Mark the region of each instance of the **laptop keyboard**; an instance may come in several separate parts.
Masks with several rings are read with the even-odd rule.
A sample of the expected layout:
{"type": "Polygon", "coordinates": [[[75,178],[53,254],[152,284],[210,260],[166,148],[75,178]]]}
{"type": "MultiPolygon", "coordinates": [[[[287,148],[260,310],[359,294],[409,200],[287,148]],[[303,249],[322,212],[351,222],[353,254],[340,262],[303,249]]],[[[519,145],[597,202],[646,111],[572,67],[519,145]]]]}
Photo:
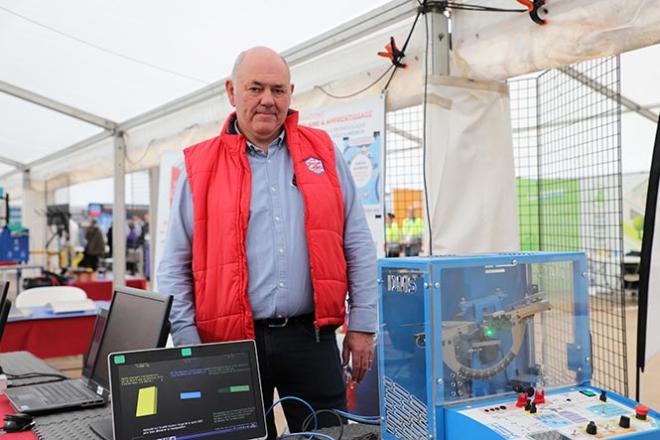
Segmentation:
{"type": "Polygon", "coordinates": [[[79,381],[64,381],[50,384],[43,384],[38,386],[40,393],[44,399],[46,404],[51,405],[51,404],[75,402],[89,400],[91,392],[85,388],[83,389],[84,385],[79,381]]]}

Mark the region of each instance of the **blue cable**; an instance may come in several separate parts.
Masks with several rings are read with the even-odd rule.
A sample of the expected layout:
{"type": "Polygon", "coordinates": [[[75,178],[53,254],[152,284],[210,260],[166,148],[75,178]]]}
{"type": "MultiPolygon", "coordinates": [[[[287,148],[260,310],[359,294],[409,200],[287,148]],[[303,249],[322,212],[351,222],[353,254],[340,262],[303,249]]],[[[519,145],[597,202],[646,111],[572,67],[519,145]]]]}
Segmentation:
{"type": "MultiPolygon", "coordinates": [[[[313,430],[316,430],[318,426],[318,419],[315,411],[313,407],[309,403],[302,399],[294,396],[286,396],[281,398],[272,404],[270,408],[266,411],[265,415],[268,416],[272,411],[276,405],[280,404],[284,401],[289,400],[293,400],[298,401],[305,405],[310,411],[313,416],[314,420],[314,426],[313,430]]],[[[333,440],[335,439],[330,439],[333,440]]]]}
{"type": "Polygon", "coordinates": [[[365,424],[375,425],[380,424],[381,419],[380,416],[365,416],[354,414],[344,411],[336,409],[332,409],[339,415],[351,420],[365,424]]]}
{"type": "Polygon", "coordinates": [[[326,434],[315,432],[295,432],[297,433],[292,433],[281,435],[283,436],[278,437],[278,439],[283,439],[291,437],[305,436],[309,436],[310,440],[311,438],[318,437],[327,440],[335,440],[334,438],[326,434]]]}

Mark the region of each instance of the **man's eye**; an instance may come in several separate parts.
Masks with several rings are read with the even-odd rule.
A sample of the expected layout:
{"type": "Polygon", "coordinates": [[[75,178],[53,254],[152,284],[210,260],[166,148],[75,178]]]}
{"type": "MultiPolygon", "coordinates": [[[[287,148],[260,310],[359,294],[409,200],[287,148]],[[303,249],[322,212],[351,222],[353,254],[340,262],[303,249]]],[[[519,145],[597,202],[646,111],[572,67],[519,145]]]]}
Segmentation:
{"type": "Polygon", "coordinates": [[[272,92],[276,95],[281,95],[285,94],[285,91],[282,89],[276,89],[272,92]]]}
{"type": "Polygon", "coordinates": [[[257,87],[250,87],[249,86],[248,91],[255,93],[257,93],[261,91],[261,88],[257,87]]]}

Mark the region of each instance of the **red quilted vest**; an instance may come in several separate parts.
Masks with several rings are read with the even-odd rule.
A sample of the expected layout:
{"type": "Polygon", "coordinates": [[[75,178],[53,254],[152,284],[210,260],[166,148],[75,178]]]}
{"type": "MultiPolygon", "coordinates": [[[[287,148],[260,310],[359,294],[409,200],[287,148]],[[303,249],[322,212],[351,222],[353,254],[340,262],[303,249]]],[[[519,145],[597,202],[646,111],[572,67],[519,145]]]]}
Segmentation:
{"type": "MultiPolygon", "coordinates": [[[[251,172],[246,153],[246,138],[242,135],[228,134],[228,128],[235,118],[233,113],[226,121],[220,135],[184,150],[186,168],[193,201],[194,223],[192,264],[195,295],[196,327],[203,342],[225,341],[254,338],[253,318],[247,292],[248,274],[245,248],[251,196],[251,172]]],[[[343,247],[344,213],[342,193],[336,170],[335,154],[332,142],[325,132],[298,125],[298,113],[292,110],[285,121],[286,141],[292,159],[297,185],[303,197],[305,209],[305,225],[315,306],[315,324],[317,328],[329,325],[340,325],[344,322],[347,287],[346,262],[343,247]]]]}

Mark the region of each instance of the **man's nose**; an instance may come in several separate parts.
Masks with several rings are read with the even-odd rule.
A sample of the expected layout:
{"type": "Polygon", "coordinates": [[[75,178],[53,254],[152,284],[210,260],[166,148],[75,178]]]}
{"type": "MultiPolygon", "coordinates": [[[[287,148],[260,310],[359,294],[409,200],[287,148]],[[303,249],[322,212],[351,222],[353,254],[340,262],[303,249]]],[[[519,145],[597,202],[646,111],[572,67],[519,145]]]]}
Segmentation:
{"type": "Polygon", "coordinates": [[[274,101],[272,92],[267,88],[265,88],[264,91],[261,96],[260,104],[266,106],[270,106],[274,104],[274,101]]]}

